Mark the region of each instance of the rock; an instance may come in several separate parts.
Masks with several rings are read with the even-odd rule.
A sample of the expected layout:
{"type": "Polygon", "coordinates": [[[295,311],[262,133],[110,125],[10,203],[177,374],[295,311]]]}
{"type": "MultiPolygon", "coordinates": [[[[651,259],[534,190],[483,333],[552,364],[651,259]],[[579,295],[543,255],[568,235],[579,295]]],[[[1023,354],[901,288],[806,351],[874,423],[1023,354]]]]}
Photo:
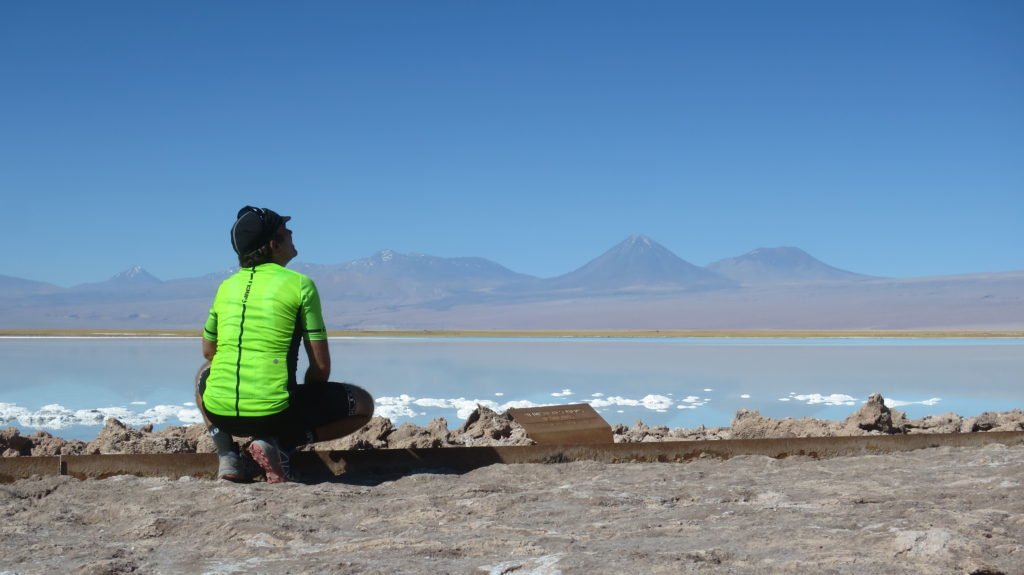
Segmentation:
{"type": "Polygon", "coordinates": [[[499,414],[485,406],[479,405],[467,418],[460,430],[463,435],[474,439],[486,437],[496,439],[508,436],[511,432],[511,417],[506,414],[499,414]]]}
{"type": "Polygon", "coordinates": [[[195,446],[196,453],[216,453],[216,448],[205,424],[195,424],[184,428],[184,436],[186,441],[195,446]]]}
{"type": "Polygon", "coordinates": [[[95,440],[88,444],[85,451],[91,454],[114,454],[118,453],[133,454],[164,453],[183,453],[196,452],[196,443],[190,442],[184,427],[172,427],[157,433],[145,433],[139,430],[135,430],[114,418],[109,418],[95,440]]]}
{"type": "Polygon", "coordinates": [[[646,433],[647,427],[643,422],[637,420],[631,428],[621,424],[616,425],[613,429],[613,438],[615,442],[626,443],[634,443],[641,442],[643,437],[646,433]]]}
{"type": "Polygon", "coordinates": [[[897,427],[894,423],[892,412],[885,404],[883,397],[876,393],[871,395],[861,408],[844,421],[843,428],[851,431],[858,430],[870,432],[878,432],[886,434],[905,433],[905,428],[897,427]]]}
{"type": "Polygon", "coordinates": [[[78,455],[86,454],[87,444],[79,440],[72,440],[68,441],[45,432],[40,431],[35,433],[30,436],[33,446],[31,452],[32,456],[78,455]]]}
{"type": "Polygon", "coordinates": [[[906,427],[907,433],[959,433],[963,425],[963,418],[955,413],[949,413],[933,416],[929,416],[919,419],[909,420],[906,427]]]}
{"type": "Polygon", "coordinates": [[[427,427],[427,431],[430,435],[439,439],[442,446],[462,445],[461,440],[455,436],[448,428],[448,423],[446,419],[442,418],[438,418],[431,421],[427,427]]]}
{"type": "Polygon", "coordinates": [[[8,457],[7,452],[10,451],[17,455],[10,456],[31,455],[32,442],[30,439],[20,435],[20,431],[17,428],[9,427],[0,431],[0,449],[5,453],[4,457],[8,457]]]}
{"type": "MultiPolygon", "coordinates": [[[[175,453],[184,453],[199,452],[198,445],[204,436],[208,437],[203,426],[190,426],[186,427],[172,426],[158,432],[148,433],[149,437],[145,438],[148,444],[154,446],[159,445],[168,452],[175,453]],[[199,433],[191,428],[199,427],[199,433]]],[[[211,438],[209,444],[209,452],[215,452],[211,438]]],[[[146,434],[145,428],[141,431],[146,434]]],[[[148,454],[155,451],[147,451],[148,454]]]]}
{"type": "Polygon", "coordinates": [[[625,426],[617,426],[617,428],[613,428],[613,436],[615,441],[621,443],[630,443],[657,442],[664,441],[671,435],[672,431],[667,427],[663,426],[649,427],[641,421],[637,421],[632,428],[625,429],[625,426]]]}
{"type": "Polygon", "coordinates": [[[898,410],[894,409],[890,410],[891,414],[893,428],[901,430],[900,433],[906,433],[909,422],[909,420],[903,412],[898,410]]]}
{"type": "MultiPolygon", "coordinates": [[[[1017,409],[1007,412],[988,412],[966,419],[952,413],[910,420],[901,411],[887,409],[880,395],[874,393],[860,409],[842,422],[812,419],[774,419],[743,409],[737,412],[730,427],[708,428],[702,426],[692,429],[649,426],[638,420],[631,428],[621,424],[612,425],[614,441],[618,443],[673,441],[709,441],[729,439],[820,437],[890,433],[940,433],[1024,430],[1024,411],[1017,409]]],[[[422,427],[407,422],[396,429],[389,419],[375,416],[365,427],[345,438],[303,446],[304,450],[328,450],[525,445],[535,444],[507,413],[498,413],[479,405],[458,430],[450,430],[445,419],[439,418],[422,427]]],[[[26,437],[13,427],[0,430],[0,453],[3,457],[69,455],[109,453],[211,453],[215,451],[211,438],[202,424],[180,427],[172,426],[156,432],[148,425],[136,430],[115,419],[109,419],[94,441],[88,443],[76,440],[68,441],[45,432],[38,432],[26,437]]],[[[246,438],[235,438],[244,447],[246,438]]]]}
{"type": "Polygon", "coordinates": [[[788,438],[801,437],[828,437],[838,435],[841,427],[834,422],[805,418],[797,420],[790,418],[778,420],[761,416],[759,412],[741,409],[736,414],[733,420],[729,437],[733,439],[788,438]]]}
{"type": "Polygon", "coordinates": [[[998,413],[996,419],[996,425],[989,431],[1024,431],[1024,412],[1020,409],[1015,409],[1009,412],[998,413]]]}
{"type": "Polygon", "coordinates": [[[694,429],[678,428],[671,430],[667,439],[671,440],[690,441],[710,441],[727,439],[731,436],[729,428],[707,428],[702,425],[694,429]]]}
{"type": "Polygon", "coordinates": [[[511,415],[507,413],[499,414],[484,406],[478,405],[476,410],[469,415],[459,431],[463,443],[467,446],[514,445],[530,445],[535,443],[528,438],[523,427],[511,419],[511,415]]]}
{"type": "Polygon", "coordinates": [[[999,426],[999,419],[998,414],[991,412],[985,412],[978,416],[964,419],[961,426],[961,432],[980,432],[989,431],[999,426]]]}
{"type": "Polygon", "coordinates": [[[95,440],[89,443],[88,449],[89,453],[103,454],[126,453],[139,453],[135,450],[123,451],[129,446],[135,444],[142,439],[142,434],[114,418],[108,418],[95,440]]]}
{"type": "Polygon", "coordinates": [[[381,449],[388,448],[388,437],[395,431],[395,427],[389,419],[374,415],[366,426],[346,437],[312,444],[303,447],[303,450],[337,450],[360,449],[381,449]]]}
{"type": "Polygon", "coordinates": [[[646,428],[644,436],[641,441],[648,442],[657,442],[664,441],[669,435],[670,431],[668,427],[664,426],[649,427],[645,426],[646,428]]]}
{"type": "Polygon", "coordinates": [[[403,424],[388,437],[388,448],[425,448],[448,447],[462,445],[453,441],[452,434],[448,429],[446,419],[440,418],[432,421],[425,429],[409,423],[403,424]]]}
{"type": "Polygon", "coordinates": [[[731,426],[733,437],[739,439],[754,439],[767,437],[772,429],[775,425],[773,421],[760,415],[759,411],[754,410],[740,409],[735,414],[731,426]]]}

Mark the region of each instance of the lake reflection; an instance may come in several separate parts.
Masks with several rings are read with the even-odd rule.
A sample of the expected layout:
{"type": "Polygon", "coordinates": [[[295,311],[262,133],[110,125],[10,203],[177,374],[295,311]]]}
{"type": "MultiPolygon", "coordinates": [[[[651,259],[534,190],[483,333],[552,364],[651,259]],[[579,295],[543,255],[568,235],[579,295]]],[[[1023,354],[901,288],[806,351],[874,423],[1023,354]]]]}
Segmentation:
{"type": "MultiPolygon", "coordinates": [[[[749,339],[745,338],[599,339],[573,338],[332,338],[333,378],[365,386],[379,400],[378,412],[397,421],[422,423],[444,416],[454,428],[478,402],[501,410],[511,406],[591,402],[610,423],[644,422],[679,427],[728,425],[738,408],[758,410],[764,415],[841,419],[853,412],[870,393],[879,392],[911,417],[954,411],[965,415],[1024,407],[1024,339],[749,339]]],[[[31,431],[37,426],[67,437],[91,438],[107,414],[134,424],[176,425],[197,421],[192,395],[192,378],[201,361],[199,338],[4,338],[0,340],[0,360],[5,366],[0,386],[0,422],[31,431]]]]}

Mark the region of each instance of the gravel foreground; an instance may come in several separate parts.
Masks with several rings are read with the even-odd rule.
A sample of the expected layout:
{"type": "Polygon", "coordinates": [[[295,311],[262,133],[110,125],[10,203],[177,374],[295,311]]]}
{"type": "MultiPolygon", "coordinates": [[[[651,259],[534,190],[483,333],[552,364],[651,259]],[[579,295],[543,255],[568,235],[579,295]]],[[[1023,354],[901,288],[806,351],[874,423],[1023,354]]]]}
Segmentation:
{"type": "Polygon", "coordinates": [[[876,456],[855,456],[824,460],[743,456],[726,460],[708,459],[682,464],[604,464],[591,462],[491,466],[460,475],[421,473],[390,477],[355,477],[324,484],[239,484],[208,480],[123,477],[82,481],[60,476],[28,479],[0,486],[0,574],[242,573],[793,573],[1024,574],[1024,447],[995,445],[979,448],[938,448],[876,456]]]}
{"type": "MultiPolygon", "coordinates": [[[[467,573],[514,574],[680,573],[921,574],[1024,575],[1024,446],[990,445],[978,448],[945,447],[881,455],[850,456],[824,460],[747,456],[676,463],[608,464],[592,462],[496,465],[461,474],[421,473],[343,476],[330,483],[273,485],[178,478],[115,477],[103,480],[78,480],[64,476],[35,477],[0,486],[0,575],[170,573],[467,573]]],[[[677,429],[615,426],[616,442],[1006,431],[1024,431],[1022,410],[968,417],[951,414],[911,420],[887,408],[877,394],[844,421],[772,419],[741,410],[729,428],[677,429]]],[[[64,454],[209,452],[213,445],[200,427],[136,430],[111,419],[93,442],[67,441],[41,432],[24,437],[15,429],[0,430],[0,451],[6,457],[64,454]]],[[[401,425],[379,418],[352,437],[312,446],[318,450],[530,444],[522,428],[505,416],[481,408],[456,431],[439,419],[424,427],[401,425]]]]}

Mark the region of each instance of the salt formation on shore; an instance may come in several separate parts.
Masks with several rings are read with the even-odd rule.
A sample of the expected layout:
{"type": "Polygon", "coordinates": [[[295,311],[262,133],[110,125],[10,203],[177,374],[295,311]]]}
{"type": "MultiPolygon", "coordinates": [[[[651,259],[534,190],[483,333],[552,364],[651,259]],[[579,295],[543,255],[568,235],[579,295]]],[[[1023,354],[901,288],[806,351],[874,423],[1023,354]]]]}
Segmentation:
{"type": "MultiPolygon", "coordinates": [[[[909,420],[902,412],[886,407],[880,394],[873,394],[861,408],[843,421],[763,417],[758,411],[739,410],[730,426],[718,428],[686,428],[650,427],[639,421],[631,427],[620,424],[613,426],[615,442],[622,443],[673,441],[848,436],[890,434],[958,433],[1024,430],[1024,411],[1017,409],[1006,412],[986,412],[974,417],[965,417],[952,413],[909,420]]],[[[202,425],[174,426],[155,432],[150,424],[136,430],[111,417],[93,441],[65,440],[42,431],[23,436],[17,428],[0,429],[0,454],[5,457],[100,454],[120,454],[213,452],[214,448],[202,425]]],[[[444,418],[435,419],[424,427],[408,423],[395,427],[389,419],[375,416],[369,424],[355,434],[341,439],[314,444],[304,449],[326,450],[529,445],[533,443],[522,428],[507,414],[500,414],[480,405],[458,430],[450,430],[444,418]]]]}
{"type": "MultiPolygon", "coordinates": [[[[761,574],[850,573],[1018,575],[1024,562],[1024,500],[1019,496],[1024,469],[1024,446],[993,443],[979,447],[948,447],[827,459],[744,455],[727,458],[695,458],[685,463],[602,463],[593,461],[485,466],[465,473],[419,472],[341,478],[337,481],[276,485],[166,477],[116,476],[101,480],[78,480],[71,476],[38,475],[0,486],[4,542],[0,549],[0,571],[26,575],[57,573],[600,573],[761,574]]],[[[1024,430],[1022,410],[964,418],[950,413],[911,421],[875,396],[845,420],[775,419],[740,410],[729,428],[670,429],[643,425],[615,426],[616,441],[642,442],[678,440],[1024,430]]],[[[202,426],[134,429],[110,419],[94,442],[66,441],[41,432],[24,437],[12,428],[0,432],[0,451],[8,456],[89,453],[211,452],[210,441],[202,426]]],[[[479,408],[459,429],[451,430],[442,418],[422,427],[376,418],[352,437],[311,447],[368,449],[529,443],[521,428],[506,415],[479,408]]]]}

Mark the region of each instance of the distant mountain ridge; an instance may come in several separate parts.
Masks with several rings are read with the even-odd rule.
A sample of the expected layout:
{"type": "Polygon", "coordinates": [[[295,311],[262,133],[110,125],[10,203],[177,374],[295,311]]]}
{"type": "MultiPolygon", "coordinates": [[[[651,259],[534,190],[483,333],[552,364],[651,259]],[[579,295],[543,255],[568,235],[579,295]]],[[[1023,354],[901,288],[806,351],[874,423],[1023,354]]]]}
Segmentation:
{"type": "MultiPolygon", "coordinates": [[[[663,287],[690,287],[697,285],[724,287],[740,283],[775,283],[781,281],[796,281],[869,279],[873,277],[839,269],[819,261],[799,248],[759,248],[737,257],[724,259],[702,267],[687,262],[648,236],[636,233],[575,270],[552,278],[541,278],[516,272],[482,257],[440,257],[423,254],[381,250],[369,257],[335,264],[293,263],[291,267],[330,284],[357,276],[455,284],[472,288],[497,286],[527,282],[532,286],[556,289],[611,289],[663,287]]],[[[25,292],[53,292],[82,291],[116,287],[144,287],[203,284],[220,281],[238,269],[233,268],[200,276],[162,281],[137,264],[133,265],[104,281],[80,284],[67,288],[32,280],[0,275],[0,297],[25,292]]]]}
{"type": "Polygon", "coordinates": [[[323,299],[341,299],[348,298],[389,300],[393,303],[406,304],[427,299],[439,299],[455,293],[491,289],[495,287],[535,279],[530,276],[519,274],[486,259],[470,257],[442,258],[423,254],[405,254],[389,250],[382,250],[370,257],[334,265],[300,264],[294,268],[310,276],[317,284],[323,299]]]}
{"type": "MultiPolygon", "coordinates": [[[[702,267],[691,264],[645,235],[632,235],[575,270],[549,279],[518,273],[484,258],[464,257],[447,258],[382,250],[366,258],[331,265],[296,263],[291,267],[311,276],[317,283],[330,329],[774,329],[996,328],[1024,329],[1024,271],[929,278],[877,278],[833,267],[794,247],[762,248],[702,267]]],[[[191,329],[202,323],[220,281],[236,270],[228,269],[195,277],[162,281],[135,265],[105,281],[66,288],[0,275],[0,328],[86,328],[191,329]]]]}
{"type": "Polygon", "coordinates": [[[456,281],[509,282],[530,277],[512,271],[487,259],[475,257],[461,257],[445,258],[419,254],[404,254],[390,250],[381,250],[369,258],[350,261],[339,266],[347,271],[388,276],[400,276],[414,274],[419,277],[445,281],[456,281]]]}
{"type": "Polygon", "coordinates": [[[827,281],[872,279],[872,277],[836,268],[817,260],[801,249],[793,247],[778,247],[774,248],[760,248],[737,257],[720,260],[707,265],[707,269],[740,283],[778,283],[808,281],[827,281]]]}
{"type": "Polygon", "coordinates": [[[64,288],[48,283],[8,276],[4,275],[0,275],[0,297],[15,297],[50,293],[62,291],[64,288]]]}

